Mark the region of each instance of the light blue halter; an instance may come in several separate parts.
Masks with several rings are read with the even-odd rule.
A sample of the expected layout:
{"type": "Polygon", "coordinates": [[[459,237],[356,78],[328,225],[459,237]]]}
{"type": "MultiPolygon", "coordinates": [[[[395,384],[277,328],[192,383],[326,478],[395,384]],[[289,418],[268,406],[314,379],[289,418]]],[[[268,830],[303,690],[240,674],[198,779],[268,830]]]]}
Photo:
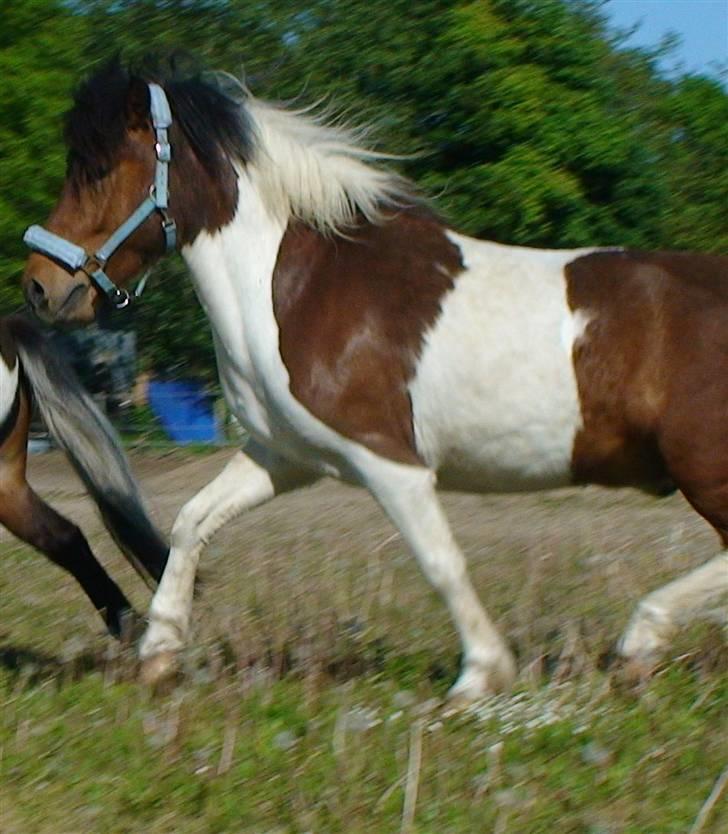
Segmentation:
{"type": "MultiPolygon", "coordinates": [[[[168,141],[167,131],[172,122],[171,112],[167,98],[161,86],[150,82],[151,117],[156,136],[155,150],[156,158],[154,182],[149,191],[149,195],[126,221],[122,223],[94,253],[90,254],[80,246],[50,232],[38,225],[29,226],[22,239],[30,249],[47,256],[60,263],[71,272],[83,271],[106,295],[112,304],[119,309],[128,306],[132,297],[127,290],[117,287],[106,274],[104,269],[108,260],[124,241],[156,210],[161,214],[167,252],[174,250],[176,243],[176,223],[168,214],[168,168],[171,157],[171,147],[168,141]]],[[[134,293],[134,297],[140,296],[144,283],[143,278],[134,293]]]]}

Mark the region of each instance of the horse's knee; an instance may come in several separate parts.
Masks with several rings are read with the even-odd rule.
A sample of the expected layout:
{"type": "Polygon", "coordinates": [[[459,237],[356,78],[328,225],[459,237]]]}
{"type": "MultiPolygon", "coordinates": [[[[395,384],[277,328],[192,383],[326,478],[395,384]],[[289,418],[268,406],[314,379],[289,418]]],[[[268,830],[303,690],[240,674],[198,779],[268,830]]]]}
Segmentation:
{"type": "Polygon", "coordinates": [[[170,543],[172,548],[178,551],[184,551],[191,550],[201,542],[199,534],[199,527],[202,520],[196,511],[194,506],[194,502],[190,502],[181,509],[176,518],[173,525],[170,537],[170,543]]]}

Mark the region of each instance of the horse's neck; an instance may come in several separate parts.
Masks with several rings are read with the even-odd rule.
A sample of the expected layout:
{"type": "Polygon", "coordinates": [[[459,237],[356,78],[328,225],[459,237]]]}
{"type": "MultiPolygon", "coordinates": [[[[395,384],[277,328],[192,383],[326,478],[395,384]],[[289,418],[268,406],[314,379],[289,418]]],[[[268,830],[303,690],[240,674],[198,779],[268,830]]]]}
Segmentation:
{"type": "Polygon", "coordinates": [[[241,174],[238,185],[238,203],[235,216],[229,224],[217,231],[201,233],[192,244],[185,247],[183,254],[192,274],[195,290],[208,317],[216,340],[232,356],[241,352],[244,339],[246,353],[260,338],[260,328],[271,323],[263,320],[272,315],[271,288],[272,276],[285,228],[285,224],[271,216],[251,181],[245,174],[241,174]]]}

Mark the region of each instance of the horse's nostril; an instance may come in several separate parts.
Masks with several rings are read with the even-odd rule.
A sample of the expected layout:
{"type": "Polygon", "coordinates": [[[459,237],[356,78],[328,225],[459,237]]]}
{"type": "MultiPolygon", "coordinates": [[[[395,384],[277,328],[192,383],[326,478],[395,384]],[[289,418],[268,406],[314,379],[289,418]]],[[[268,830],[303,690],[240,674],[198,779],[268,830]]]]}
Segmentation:
{"type": "Polygon", "coordinates": [[[44,285],[36,279],[30,279],[26,284],[25,291],[25,295],[28,303],[36,312],[40,312],[48,307],[48,302],[44,285]]]}
{"type": "Polygon", "coordinates": [[[32,279],[28,286],[27,294],[30,301],[37,305],[43,302],[45,298],[45,290],[42,284],[35,279],[32,279]]]}

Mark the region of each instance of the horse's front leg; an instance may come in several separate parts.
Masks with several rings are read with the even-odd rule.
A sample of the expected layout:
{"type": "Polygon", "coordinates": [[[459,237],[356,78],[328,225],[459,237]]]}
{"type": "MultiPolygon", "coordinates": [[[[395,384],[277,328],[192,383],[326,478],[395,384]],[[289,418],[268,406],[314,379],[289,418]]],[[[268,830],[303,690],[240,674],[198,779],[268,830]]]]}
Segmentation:
{"type": "Polygon", "coordinates": [[[238,452],[215,479],[189,501],[180,512],[173,526],[169,559],[149,611],[149,625],[139,647],[142,661],[141,680],[154,684],[173,674],[177,667],[176,654],[184,645],[188,632],[196,570],[202,549],[220,527],[246,510],[262,504],[279,494],[315,480],[315,475],[267,451],[251,441],[244,452],[238,452]]]}

